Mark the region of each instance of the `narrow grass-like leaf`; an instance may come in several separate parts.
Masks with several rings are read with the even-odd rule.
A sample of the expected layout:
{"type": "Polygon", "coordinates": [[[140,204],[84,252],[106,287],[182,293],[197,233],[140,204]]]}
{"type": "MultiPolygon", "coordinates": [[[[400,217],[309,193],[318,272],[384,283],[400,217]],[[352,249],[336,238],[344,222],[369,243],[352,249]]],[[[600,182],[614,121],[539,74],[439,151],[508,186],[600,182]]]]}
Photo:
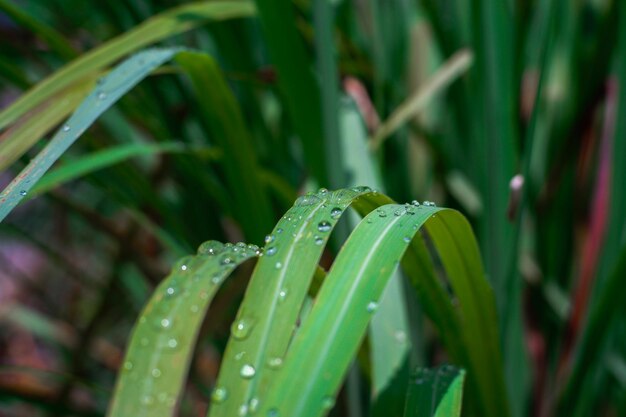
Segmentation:
{"type": "Polygon", "coordinates": [[[459,417],[461,413],[463,391],[463,387],[465,376],[465,371],[456,368],[450,365],[444,365],[436,369],[420,368],[412,375],[409,385],[404,417],[459,417]]]}
{"type": "MultiPolygon", "coordinates": [[[[372,372],[372,386],[374,399],[385,390],[397,388],[393,395],[404,396],[406,389],[401,379],[394,379],[401,367],[405,364],[410,347],[409,328],[406,305],[401,281],[402,278],[398,270],[391,279],[380,301],[377,313],[370,322],[370,337],[372,372]],[[404,337],[408,343],[402,344],[392,342],[398,337],[404,337]],[[399,385],[390,389],[389,384],[394,380],[399,385]]],[[[347,170],[348,177],[355,184],[369,184],[378,190],[384,191],[380,174],[368,150],[366,128],[352,101],[347,102],[343,100],[341,108],[340,116],[341,136],[344,160],[342,164],[347,170]]],[[[358,223],[358,217],[355,213],[351,218],[353,224],[358,223]]],[[[386,392],[390,395],[391,391],[386,392]]]]}
{"type": "Polygon", "coordinates": [[[372,137],[370,145],[372,149],[376,150],[386,138],[392,134],[399,128],[412,119],[430,103],[434,97],[467,71],[472,64],[473,58],[471,51],[463,50],[458,52],[454,55],[443,65],[441,69],[425,82],[425,85],[420,88],[398,107],[378,129],[372,137]]]}
{"type": "Polygon", "coordinates": [[[81,82],[76,82],[65,90],[59,92],[34,108],[24,117],[4,131],[0,136],[0,171],[7,168],[24,154],[47,133],[72,113],[87,94],[95,85],[96,77],[89,77],[81,82]]]}
{"type": "MultiPolygon", "coordinates": [[[[209,241],[200,246],[197,255],[181,259],[174,267],[169,277],[161,283],[144,309],[135,326],[116,386],[113,400],[107,413],[108,417],[149,416],[153,417],[174,415],[176,405],[180,398],[200,327],[210,303],[221,284],[236,266],[260,253],[257,247],[240,243],[235,245],[209,241]]],[[[218,399],[228,394],[216,391],[213,398],[218,399]]]]}
{"type": "Polygon", "coordinates": [[[223,151],[223,166],[233,197],[233,211],[236,219],[243,229],[249,240],[260,242],[267,231],[271,229],[274,219],[268,195],[260,178],[256,175],[260,169],[251,136],[245,126],[245,122],[239,106],[216,63],[211,57],[205,54],[192,52],[182,52],[175,59],[189,75],[193,83],[203,117],[207,122],[215,140],[223,151]],[[252,202],[255,206],[255,214],[251,217],[249,207],[252,202]]]}
{"type": "Polygon", "coordinates": [[[559,402],[560,414],[564,416],[571,415],[575,409],[577,404],[576,398],[582,394],[585,379],[601,361],[604,345],[611,336],[610,328],[617,320],[626,316],[626,309],[623,300],[623,296],[626,290],[626,245],[620,253],[618,262],[612,273],[607,279],[590,313],[587,326],[580,340],[572,372],[567,386],[559,402]]]}
{"type": "Polygon", "coordinates": [[[478,402],[482,415],[497,416],[505,416],[509,414],[506,386],[503,379],[503,365],[499,341],[498,325],[495,307],[495,301],[492,290],[485,278],[478,248],[469,224],[464,217],[455,212],[440,213],[426,224],[426,228],[436,248],[455,295],[459,301],[460,329],[463,340],[464,355],[468,358],[461,363],[468,371],[470,393],[478,402]]]}
{"type": "Polygon", "coordinates": [[[2,221],[60,156],[68,149],[97,118],[128,91],[160,65],[170,59],[178,52],[181,48],[169,48],[167,49],[155,49],[144,51],[126,60],[102,80],[98,86],[81,104],[70,118],[59,130],[48,144],[0,194],[0,221],[2,221]]]}
{"type": "Polygon", "coordinates": [[[321,100],[319,85],[312,71],[312,65],[296,27],[296,21],[292,7],[292,3],[273,0],[257,0],[258,13],[263,27],[269,53],[276,68],[280,90],[284,94],[288,112],[293,122],[294,127],[302,142],[307,165],[312,171],[319,184],[328,184],[328,169],[325,152],[321,100]]]}
{"type": "Polygon", "coordinates": [[[134,29],[108,42],[73,61],[38,84],[9,107],[0,113],[0,130],[5,127],[58,92],[93,72],[102,70],[109,65],[128,54],[141,48],[165,38],[190,30],[212,20],[216,21],[233,18],[253,16],[254,12],[254,5],[247,1],[236,0],[232,1],[217,1],[192,3],[169,10],[148,20],[134,29]]]}
{"type": "MultiPolygon", "coordinates": [[[[264,255],[257,264],[233,327],[218,379],[217,389],[229,391],[229,401],[213,402],[209,411],[211,417],[238,415],[241,409],[256,408],[281,365],[292,335],[293,329],[328,237],[342,213],[359,196],[368,192],[368,187],[357,188],[330,192],[323,189],[315,194],[311,193],[299,198],[294,206],[286,213],[266,240],[264,255]]],[[[390,201],[385,197],[379,196],[383,202],[390,201]]]]}
{"type": "Polygon", "coordinates": [[[45,174],[28,195],[29,198],[44,193],[61,185],[89,174],[135,157],[142,156],[148,156],[160,153],[177,152],[189,152],[194,150],[186,147],[179,143],[143,144],[134,143],[132,144],[125,144],[101,150],[76,159],[45,174]]]}
{"type": "Polygon", "coordinates": [[[0,10],[9,17],[17,24],[35,34],[48,44],[51,49],[65,59],[72,59],[78,54],[72,46],[70,42],[61,34],[53,28],[39,21],[30,15],[22,8],[18,7],[11,2],[6,0],[0,0],[0,10]]]}
{"type": "MultiPolygon", "coordinates": [[[[494,299],[482,273],[479,254],[469,226],[462,216],[451,210],[420,206],[386,205],[372,212],[357,226],[342,249],[328,274],[312,309],[295,338],[285,358],[283,368],[279,370],[265,398],[261,400],[261,413],[275,413],[281,415],[318,416],[325,414],[331,408],[348,366],[357,350],[371,316],[378,306],[378,301],[387,282],[419,228],[429,219],[428,228],[461,306],[459,312],[464,323],[463,337],[468,359],[466,364],[475,374],[471,381],[478,396],[475,400],[482,416],[504,416],[508,415],[499,348],[494,299]]],[[[362,209],[369,198],[365,197],[356,202],[356,207],[362,209]]]]}
{"type": "Polygon", "coordinates": [[[342,151],[339,130],[339,100],[338,73],[334,43],[334,7],[329,1],[316,1],[313,6],[313,16],[315,31],[315,47],[317,59],[317,67],[320,77],[324,82],[320,84],[321,108],[321,113],[323,125],[325,156],[328,170],[329,186],[335,188],[347,186],[343,164],[342,151]]]}

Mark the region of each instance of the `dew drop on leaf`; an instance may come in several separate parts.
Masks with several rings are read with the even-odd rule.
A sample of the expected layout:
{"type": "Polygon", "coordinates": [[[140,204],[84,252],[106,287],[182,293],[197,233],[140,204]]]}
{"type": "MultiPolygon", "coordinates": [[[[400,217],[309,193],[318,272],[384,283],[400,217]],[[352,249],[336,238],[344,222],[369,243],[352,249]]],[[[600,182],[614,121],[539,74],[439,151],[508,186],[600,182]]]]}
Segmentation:
{"type": "Polygon", "coordinates": [[[231,327],[231,333],[234,338],[238,340],[242,340],[249,336],[251,330],[253,326],[252,320],[245,318],[240,318],[233,323],[231,327]]]}
{"type": "Polygon", "coordinates": [[[317,227],[318,231],[323,232],[327,232],[331,230],[331,224],[327,221],[323,221],[319,223],[317,227]]]}
{"type": "Polygon", "coordinates": [[[314,243],[319,246],[320,244],[321,246],[324,242],[324,240],[323,238],[319,236],[315,236],[314,239],[314,243]]]}
{"type": "Polygon", "coordinates": [[[269,368],[273,369],[277,369],[281,367],[283,363],[283,359],[279,357],[271,357],[273,358],[269,358],[267,363],[269,368]]]}
{"type": "Polygon", "coordinates": [[[211,394],[211,399],[213,403],[223,403],[226,399],[228,395],[226,388],[218,387],[213,390],[212,396],[211,394]]]}
{"type": "Polygon", "coordinates": [[[366,309],[368,313],[372,313],[376,311],[378,307],[378,303],[373,301],[372,301],[368,303],[366,309]]]}
{"type": "Polygon", "coordinates": [[[198,255],[208,255],[212,256],[220,253],[223,249],[224,245],[220,242],[213,240],[202,243],[198,249],[198,255]]]}
{"type": "Polygon", "coordinates": [[[62,131],[65,132],[69,132],[71,129],[70,125],[66,124],[64,126],[63,124],[62,131]]]}
{"type": "Polygon", "coordinates": [[[244,364],[241,369],[240,372],[240,376],[245,379],[250,379],[254,377],[256,373],[256,369],[252,365],[248,364],[244,364]]]}
{"type": "Polygon", "coordinates": [[[277,250],[277,248],[275,247],[269,247],[265,252],[266,255],[268,256],[272,256],[276,254],[277,250]]]}
{"type": "Polygon", "coordinates": [[[328,410],[332,408],[334,406],[335,402],[334,398],[331,396],[325,396],[322,400],[322,407],[324,410],[328,410]]]}
{"type": "Polygon", "coordinates": [[[22,190],[18,193],[22,196],[26,196],[27,195],[27,191],[26,190],[22,190]]]}
{"type": "Polygon", "coordinates": [[[336,219],[340,217],[342,213],[343,212],[341,208],[337,207],[336,207],[332,209],[330,213],[331,218],[336,219]]]}

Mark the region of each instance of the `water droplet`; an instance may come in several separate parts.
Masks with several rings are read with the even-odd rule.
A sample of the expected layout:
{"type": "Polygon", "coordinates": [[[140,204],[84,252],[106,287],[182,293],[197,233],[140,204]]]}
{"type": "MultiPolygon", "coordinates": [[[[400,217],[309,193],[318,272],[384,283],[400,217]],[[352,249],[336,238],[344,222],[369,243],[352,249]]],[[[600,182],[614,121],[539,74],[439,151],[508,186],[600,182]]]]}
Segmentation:
{"type": "Polygon", "coordinates": [[[220,264],[223,265],[228,265],[232,264],[233,261],[231,257],[227,256],[225,256],[220,260],[220,264]]]}
{"type": "Polygon", "coordinates": [[[141,402],[145,405],[150,406],[154,404],[154,399],[153,397],[149,395],[145,395],[144,397],[143,395],[141,402]]]}
{"type": "Polygon", "coordinates": [[[277,250],[277,248],[275,247],[269,247],[265,252],[266,255],[268,256],[272,256],[276,254],[277,250]]]}
{"type": "Polygon", "coordinates": [[[27,195],[27,191],[26,190],[22,190],[18,193],[22,196],[26,196],[27,195]]]}
{"type": "Polygon", "coordinates": [[[64,126],[63,124],[62,131],[65,132],[69,132],[71,129],[70,125],[66,124],[64,126]]]}
{"type": "Polygon", "coordinates": [[[335,402],[334,398],[331,396],[325,396],[322,400],[322,407],[324,410],[328,410],[332,408],[334,406],[335,402]]]}
{"type": "Polygon", "coordinates": [[[406,243],[410,243],[411,241],[411,237],[409,236],[405,236],[403,239],[404,242],[406,243]]]}
{"type": "Polygon", "coordinates": [[[377,212],[379,216],[379,217],[383,218],[387,216],[387,214],[384,209],[380,208],[379,209],[378,207],[377,212]]]}
{"type": "Polygon", "coordinates": [[[246,404],[241,404],[238,410],[238,415],[242,417],[247,416],[248,414],[248,405],[246,404]]]}
{"type": "Polygon", "coordinates": [[[238,340],[242,340],[249,336],[249,335],[254,323],[253,320],[245,318],[240,318],[234,322],[231,326],[231,333],[234,338],[238,340]]]}
{"type": "Polygon", "coordinates": [[[314,239],[314,243],[319,246],[320,244],[321,246],[324,242],[324,240],[323,238],[319,236],[315,236],[314,239]]]}
{"type": "Polygon", "coordinates": [[[378,307],[378,303],[373,301],[372,301],[368,303],[366,308],[367,312],[372,313],[376,311],[378,307]]]}
{"type": "Polygon", "coordinates": [[[249,364],[244,364],[241,369],[240,372],[240,376],[245,379],[250,379],[254,377],[256,373],[255,367],[249,364]]]}
{"type": "Polygon", "coordinates": [[[323,232],[327,232],[331,230],[331,224],[327,221],[323,221],[319,223],[317,227],[318,231],[323,232]]]}
{"type": "Polygon", "coordinates": [[[108,95],[104,92],[99,92],[97,96],[98,100],[104,100],[107,96],[108,95]]]}
{"type": "Polygon", "coordinates": [[[275,264],[275,268],[277,269],[281,269],[283,265],[281,262],[276,262],[275,264]]]}
{"type": "Polygon", "coordinates": [[[206,291],[202,291],[200,294],[200,298],[204,300],[208,299],[209,295],[206,291]]]}
{"type": "Polygon", "coordinates": [[[158,378],[160,377],[162,373],[161,373],[160,369],[156,368],[154,368],[153,370],[152,368],[151,374],[154,378],[158,378]]]}
{"type": "Polygon", "coordinates": [[[397,330],[394,334],[394,336],[397,342],[402,343],[404,343],[405,342],[407,337],[405,332],[401,330],[397,330]]]}
{"type": "Polygon", "coordinates": [[[434,202],[430,201],[424,201],[423,204],[424,206],[431,207],[436,207],[436,204],[434,202]]]}
{"type": "Polygon", "coordinates": [[[188,269],[187,265],[183,265],[179,268],[183,271],[186,271],[188,269]]]}
{"type": "Polygon", "coordinates": [[[171,325],[171,321],[167,318],[163,318],[160,322],[161,327],[165,328],[169,328],[171,325]]]}
{"type": "Polygon", "coordinates": [[[222,243],[214,240],[213,240],[202,243],[198,249],[198,255],[208,255],[212,256],[218,254],[223,250],[224,246],[222,243]]]}
{"type": "Polygon", "coordinates": [[[322,195],[326,195],[328,193],[328,189],[324,188],[320,188],[318,191],[318,194],[322,195]]]}
{"type": "Polygon", "coordinates": [[[170,338],[167,343],[168,347],[169,347],[173,349],[177,347],[178,345],[178,341],[174,338],[170,338]]]}
{"type": "Polygon", "coordinates": [[[281,291],[280,289],[278,296],[278,300],[279,302],[283,302],[286,298],[288,293],[286,289],[282,289],[281,291]]]}
{"type": "Polygon", "coordinates": [[[279,413],[278,409],[274,408],[273,408],[268,411],[266,416],[269,417],[279,417],[279,413]]]}
{"type": "Polygon", "coordinates": [[[402,215],[403,213],[404,215],[404,211],[402,209],[398,209],[394,211],[394,216],[398,217],[402,215]]]}
{"type": "Polygon", "coordinates": [[[250,413],[255,413],[258,409],[259,403],[259,399],[256,397],[254,397],[250,400],[249,405],[249,409],[250,413]]]}
{"type": "Polygon", "coordinates": [[[240,353],[235,354],[234,358],[236,361],[240,361],[246,354],[246,352],[244,351],[238,352],[240,353]]]}
{"type": "Polygon", "coordinates": [[[176,293],[176,289],[173,287],[168,287],[166,290],[166,295],[171,296],[172,296],[176,293]]]}
{"type": "Polygon", "coordinates": [[[218,275],[213,276],[211,279],[211,283],[215,285],[219,284],[222,280],[222,276],[218,274],[218,275]]]}
{"type": "Polygon", "coordinates": [[[420,203],[416,200],[412,200],[411,204],[414,206],[419,207],[420,205],[420,203]]]}
{"type": "Polygon", "coordinates": [[[412,206],[407,204],[405,207],[405,209],[406,213],[410,215],[414,215],[415,213],[415,208],[412,206]]]}
{"type": "Polygon", "coordinates": [[[272,357],[274,358],[269,358],[267,363],[269,367],[273,369],[277,369],[281,367],[283,363],[283,359],[279,357],[272,357]]]}
{"type": "Polygon", "coordinates": [[[223,403],[226,399],[228,395],[227,389],[219,387],[216,387],[213,391],[211,398],[212,402],[217,403],[223,403]]]}
{"type": "Polygon", "coordinates": [[[132,370],[134,365],[133,364],[131,361],[126,361],[123,366],[123,369],[126,371],[130,371],[132,370]]]}
{"type": "Polygon", "coordinates": [[[193,313],[197,313],[199,310],[199,309],[198,305],[195,305],[195,304],[190,307],[190,311],[193,313]]]}
{"type": "Polygon", "coordinates": [[[330,213],[331,217],[331,218],[336,219],[340,217],[343,211],[341,208],[337,207],[333,208],[330,213]]]}

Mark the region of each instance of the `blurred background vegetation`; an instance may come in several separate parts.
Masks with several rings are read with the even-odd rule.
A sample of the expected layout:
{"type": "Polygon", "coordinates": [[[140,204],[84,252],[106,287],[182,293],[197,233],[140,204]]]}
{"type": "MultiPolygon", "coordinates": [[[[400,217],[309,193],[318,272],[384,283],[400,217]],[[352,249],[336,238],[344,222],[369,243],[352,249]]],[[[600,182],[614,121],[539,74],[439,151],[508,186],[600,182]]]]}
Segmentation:
{"type": "MultiPolygon", "coordinates": [[[[149,26],[150,44],[185,46],[213,56],[236,100],[228,101],[214,84],[188,74],[175,64],[161,67],[103,115],[55,165],[58,175],[0,224],[0,416],[104,415],[130,328],[153,288],[167,273],[172,261],[208,239],[259,244],[299,194],[321,187],[368,185],[383,190],[397,201],[428,200],[460,210],[472,221],[497,301],[507,384],[513,415],[626,415],[626,322],[622,294],[626,294],[623,265],[626,222],[626,3],[615,0],[471,0],[305,0],[283,1],[257,0],[255,15],[230,19],[190,19],[193,23],[169,36],[163,25],[149,26]]],[[[108,2],[0,0],[0,108],[6,109],[41,80],[83,54],[133,30],[147,20],[186,4],[178,1],[144,0],[108,2]]],[[[76,77],[57,93],[13,120],[0,113],[0,184],[3,189],[42,148],[62,121],[95,84],[95,78],[76,77]]],[[[241,270],[216,299],[202,331],[180,416],[204,415],[233,317],[246,285],[247,273],[241,270]]],[[[408,300],[419,340],[414,362],[432,366],[446,357],[412,299],[408,300]]],[[[129,39],[102,52],[118,60],[146,44],[129,39]]],[[[331,415],[353,415],[340,400],[331,415]]],[[[325,265],[332,261],[333,252],[327,251],[325,265]]]]}

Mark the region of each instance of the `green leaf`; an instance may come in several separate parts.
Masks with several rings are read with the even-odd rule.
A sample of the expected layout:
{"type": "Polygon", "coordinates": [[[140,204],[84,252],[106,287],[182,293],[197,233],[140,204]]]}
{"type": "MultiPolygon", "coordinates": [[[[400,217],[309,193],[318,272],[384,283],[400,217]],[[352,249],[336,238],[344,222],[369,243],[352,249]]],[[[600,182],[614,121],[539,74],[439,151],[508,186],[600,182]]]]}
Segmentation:
{"type": "Polygon", "coordinates": [[[119,65],[98,84],[97,88],[90,93],[67,121],[59,130],[45,147],[0,194],[0,221],[2,221],[60,156],[68,149],[97,118],[127,92],[160,65],[170,59],[179,52],[181,48],[170,48],[166,49],[154,49],[144,51],[128,59],[119,65]]]}
{"type": "Polygon", "coordinates": [[[102,70],[124,56],[145,46],[180,33],[190,30],[212,20],[222,20],[234,18],[251,16],[255,13],[253,4],[247,1],[236,0],[232,1],[217,1],[192,3],[169,10],[148,20],[134,29],[122,35],[79,57],[39,83],[6,109],[0,113],[0,129],[4,128],[34,108],[77,81],[89,75],[102,70]]]}
{"type": "Polygon", "coordinates": [[[47,100],[40,103],[23,118],[5,130],[2,134],[3,139],[0,143],[0,171],[6,169],[23,155],[46,134],[72,113],[85,97],[94,87],[96,83],[96,77],[92,76],[77,82],[66,89],[59,92],[47,100]]]}
{"type": "Polygon", "coordinates": [[[223,151],[223,166],[233,197],[233,208],[234,216],[250,241],[261,242],[263,237],[275,222],[268,195],[261,179],[257,174],[261,170],[250,134],[246,128],[244,119],[239,106],[216,63],[211,57],[205,54],[192,52],[183,52],[177,56],[176,60],[191,78],[197,97],[202,117],[207,122],[216,142],[223,151]],[[255,206],[255,216],[250,215],[249,207],[252,202],[255,206]]]}
{"type": "Polygon", "coordinates": [[[150,156],[158,153],[177,152],[186,152],[193,151],[178,143],[148,144],[125,144],[101,150],[75,159],[45,174],[28,195],[29,198],[45,193],[68,182],[79,178],[94,172],[138,156],[150,156]]]}
{"type": "MultiPolygon", "coordinates": [[[[263,399],[281,364],[292,337],[292,329],[298,317],[326,242],[339,217],[354,200],[370,190],[366,187],[329,192],[323,189],[316,194],[312,193],[299,198],[294,206],[283,216],[267,239],[264,254],[256,266],[233,328],[216,386],[231,393],[228,401],[213,403],[209,411],[210,417],[238,415],[241,405],[251,406],[259,399],[263,399]],[[254,370],[254,377],[242,378],[241,373],[244,367],[254,370]],[[243,351],[245,355],[238,361],[243,351]]],[[[379,197],[388,202],[387,198],[379,197]]]]}
{"type": "Polygon", "coordinates": [[[461,415],[461,411],[465,371],[456,368],[450,365],[444,365],[435,369],[420,368],[411,376],[404,415],[406,417],[457,417],[461,415]]]}
{"type": "Polygon", "coordinates": [[[5,0],[0,0],[0,10],[9,17],[16,23],[38,36],[47,43],[51,49],[65,59],[73,59],[78,54],[72,46],[70,42],[66,40],[63,36],[53,28],[39,21],[25,12],[24,8],[17,7],[12,2],[5,0]]]}
{"type": "Polygon", "coordinates": [[[328,184],[328,170],[324,137],[321,100],[319,85],[312,70],[312,65],[295,24],[296,20],[291,2],[271,0],[257,0],[258,14],[262,23],[263,31],[270,57],[276,68],[278,85],[285,98],[287,110],[291,118],[296,132],[302,141],[307,165],[312,171],[319,184],[328,184]]]}
{"type": "MultiPolygon", "coordinates": [[[[386,390],[388,396],[391,392],[388,386],[393,382],[397,383],[395,394],[403,396],[407,390],[401,378],[394,378],[406,362],[410,347],[409,328],[406,305],[399,271],[392,277],[380,301],[378,310],[370,323],[370,339],[371,351],[373,400],[381,393],[386,390]],[[401,344],[392,342],[401,334],[408,342],[401,344]]],[[[380,174],[368,150],[367,135],[363,122],[351,100],[343,100],[340,110],[341,143],[343,150],[342,155],[344,159],[342,166],[346,167],[348,176],[354,184],[369,184],[379,190],[383,190],[380,174]]],[[[351,225],[357,225],[359,217],[355,214],[350,217],[351,225]]]]}
{"type": "MultiPolygon", "coordinates": [[[[481,414],[491,416],[508,416],[493,296],[482,273],[479,254],[468,224],[456,211],[420,206],[387,205],[372,212],[358,225],[341,250],[326,278],[311,310],[295,337],[284,360],[284,366],[277,371],[265,398],[261,403],[261,412],[279,415],[320,416],[330,410],[341,383],[365,333],[368,322],[389,279],[419,228],[428,221],[427,229],[436,246],[460,305],[459,314],[464,324],[462,332],[463,347],[467,352],[463,362],[474,375],[470,382],[476,395],[473,399],[481,414]]],[[[377,206],[377,197],[365,195],[354,204],[356,208],[365,213],[377,206]]]]}
{"type": "MultiPolygon", "coordinates": [[[[181,395],[199,330],[211,301],[223,282],[236,266],[259,254],[258,248],[241,243],[236,245],[224,245],[215,241],[209,241],[200,246],[197,255],[181,259],[174,267],[170,275],[158,287],[135,324],[107,415],[111,417],[142,416],[171,416],[181,395]]],[[[229,394],[216,391],[213,399],[225,398],[229,394]]]]}

